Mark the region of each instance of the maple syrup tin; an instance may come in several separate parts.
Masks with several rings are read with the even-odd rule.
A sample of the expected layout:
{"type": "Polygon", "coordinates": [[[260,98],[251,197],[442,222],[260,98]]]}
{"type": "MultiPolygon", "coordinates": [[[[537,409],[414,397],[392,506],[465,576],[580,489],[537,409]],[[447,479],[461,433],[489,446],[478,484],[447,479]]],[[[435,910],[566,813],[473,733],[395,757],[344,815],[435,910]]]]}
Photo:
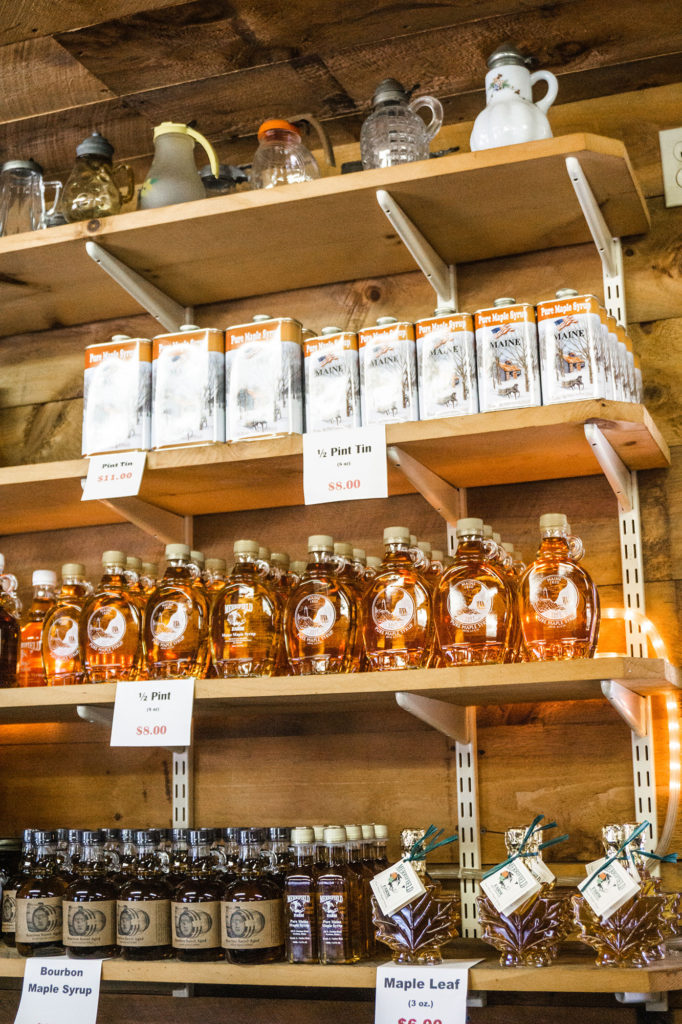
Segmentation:
{"type": "Polygon", "coordinates": [[[496,299],[493,307],[476,311],[475,319],[476,353],[480,412],[502,410],[540,405],[542,401],[535,313],[534,307],[527,303],[517,303],[511,298],[496,299]]]}
{"type": "Polygon", "coordinates": [[[224,336],[222,331],[185,325],[178,332],[156,336],[153,342],[153,360],[152,369],[153,385],[152,448],[159,449],[209,444],[225,440],[224,336]]]}
{"type": "Polygon", "coordinates": [[[608,368],[603,340],[600,305],[593,295],[580,295],[572,289],[559,289],[554,299],[541,302],[537,307],[538,338],[541,370],[542,395],[545,405],[572,401],[609,397],[608,368]]]}
{"type": "Polygon", "coordinates": [[[325,327],[320,335],[304,340],[305,409],[306,419],[306,430],[310,432],[361,426],[360,394],[357,334],[350,332],[345,332],[336,327],[325,327]]]}
{"type": "Polygon", "coordinates": [[[117,451],[145,450],[150,448],[152,361],[152,345],[151,340],[116,334],[109,342],[92,344],[85,348],[82,454],[86,456],[117,451]]]}
{"type": "Polygon", "coordinates": [[[293,318],[274,318],[258,314],[250,323],[233,326],[226,330],[225,380],[226,384],[226,433],[228,441],[233,441],[276,434],[303,433],[303,376],[302,331],[301,324],[293,318]]]}
{"type": "Polygon", "coordinates": [[[403,422],[419,419],[419,411],[414,327],[412,323],[398,321],[392,317],[380,317],[375,326],[358,331],[359,351],[361,407],[362,424],[366,426],[375,423],[403,422]]]}
{"type": "Polygon", "coordinates": [[[477,413],[479,409],[473,319],[469,313],[459,313],[446,309],[437,309],[433,317],[425,318],[415,323],[420,418],[424,420],[444,417],[477,413]]]}

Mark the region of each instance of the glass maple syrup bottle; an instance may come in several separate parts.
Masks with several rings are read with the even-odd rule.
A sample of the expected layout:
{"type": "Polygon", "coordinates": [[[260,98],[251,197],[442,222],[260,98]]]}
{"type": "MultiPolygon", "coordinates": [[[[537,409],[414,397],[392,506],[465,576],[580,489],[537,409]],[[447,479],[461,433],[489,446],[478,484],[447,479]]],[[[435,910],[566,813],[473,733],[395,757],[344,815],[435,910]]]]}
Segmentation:
{"type": "Polygon", "coordinates": [[[34,829],[23,829],[21,858],[17,872],[10,877],[3,889],[2,896],[2,935],[4,943],[11,948],[15,948],[16,916],[16,898],[18,890],[25,880],[31,876],[35,861],[35,854],[33,840],[34,829]]]}
{"type": "Polygon", "coordinates": [[[62,583],[54,604],[44,618],[41,640],[41,651],[47,685],[65,685],[78,684],[84,682],[84,672],[79,643],[79,621],[84,602],[93,589],[85,578],[85,567],[78,563],[67,563],[61,567],[62,583]]]}
{"type": "Polygon", "coordinates": [[[363,834],[361,825],[345,825],[347,841],[346,846],[346,853],[349,866],[355,873],[358,879],[358,898],[356,907],[357,925],[359,929],[361,940],[362,958],[373,957],[376,953],[376,942],[374,936],[374,929],[371,904],[372,892],[369,881],[374,877],[374,873],[367,864],[364,858],[363,834]]]}
{"type": "Polygon", "coordinates": [[[167,958],[172,956],[170,916],[171,889],[164,874],[167,863],[167,854],[158,851],[159,835],[158,830],[149,829],[135,831],[136,857],[134,867],[134,876],[120,886],[117,902],[117,942],[123,958],[127,960],[145,961],[167,958]]]}
{"type": "Polygon", "coordinates": [[[54,603],[55,599],[56,574],[49,570],[35,570],[32,575],[33,599],[26,613],[21,630],[19,658],[17,677],[18,687],[46,686],[46,679],[42,661],[41,640],[44,619],[54,603]]]}
{"type": "Polygon", "coordinates": [[[415,566],[411,553],[409,529],[401,527],[389,527],[384,530],[385,555],[380,568],[367,589],[363,604],[363,634],[365,653],[370,671],[429,667],[433,657],[435,636],[430,586],[419,569],[415,566]]]}
{"type": "Polygon", "coordinates": [[[492,559],[494,542],[483,541],[483,521],[474,517],[458,520],[456,525],[457,549],[453,564],[443,573],[436,586],[434,600],[436,627],[441,654],[445,664],[479,664],[504,662],[512,638],[515,596],[510,582],[501,568],[494,565],[492,559]]]}
{"type": "Polygon", "coordinates": [[[192,676],[202,677],[205,673],[209,657],[208,636],[209,619],[208,602],[203,585],[197,586],[195,572],[189,565],[190,548],[183,544],[168,544],[166,548],[167,567],[163,578],[149,597],[144,620],[144,642],[149,675],[153,679],[168,679],[192,676]]]}
{"type": "Polygon", "coordinates": [[[282,890],[266,873],[268,862],[261,850],[267,834],[263,828],[240,829],[240,872],[238,877],[226,887],[221,906],[221,943],[227,954],[228,961],[235,964],[262,964],[281,960],[284,955],[283,912],[282,890]]]}
{"type": "Polygon", "coordinates": [[[144,562],[143,560],[139,581],[144,594],[147,599],[157,585],[158,581],[158,564],[154,562],[144,562]]]}
{"type": "Polygon", "coordinates": [[[142,656],[142,620],[139,601],[130,594],[126,566],[126,557],[123,552],[111,550],[104,552],[102,557],[103,575],[95,592],[85,601],[79,622],[79,640],[87,682],[94,683],[125,681],[137,678],[142,656]]]}
{"type": "Polygon", "coordinates": [[[373,828],[374,828],[375,874],[379,873],[390,866],[387,852],[388,842],[388,826],[374,823],[373,828]]]}
{"type": "Polygon", "coordinates": [[[17,686],[17,669],[19,657],[20,641],[20,627],[18,619],[4,604],[0,603],[0,688],[11,688],[17,686]]]}
{"type": "Polygon", "coordinates": [[[72,958],[98,959],[115,955],[117,951],[116,942],[116,887],[107,876],[107,865],[112,863],[112,856],[104,848],[104,837],[101,830],[85,830],[82,834],[82,846],[77,876],[63,893],[63,941],[68,956],[72,958]]]}
{"type": "Polygon", "coordinates": [[[203,576],[203,581],[210,600],[212,602],[214,595],[218,593],[225,585],[227,581],[227,570],[226,561],[221,558],[206,558],[203,576]]]}
{"type": "Polygon", "coordinates": [[[189,829],[186,875],[174,888],[171,905],[172,943],[176,959],[186,962],[209,962],[225,959],[220,936],[221,902],[224,891],[224,883],[215,877],[217,854],[211,851],[214,829],[189,829]]]}
{"type": "Polygon", "coordinates": [[[339,558],[333,554],[333,538],[327,535],[314,535],[308,538],[309,561],[300,582],[289,596],[284,614],[284,631],[288,661],[292,674],[299,675],[346,672],[351,670],[353,655],[356,650],[357,604],[353,588],[338,576],[339,558]]]}
{"type": "Polygon", "coordinates": [[[578,564],[573,555],[566,516],[562,514],[546,514],[540,517],[541,544],[536,559],[528,566],[519,583],[519,601],[523,647],[530,661],[571,659],[593,657],[597,643],[599,624],[599,599],[596,587],[587,572],[578,564]]]}
{"type": "Polygon", "coordinates": [[[34,832],[33,837],[35,852],[34,864],[30,874],[17,889],[16,900],[16,924],[15,935],[17,952],[23,957],[60,955],[64,953],[62,938],[62,899],[67,886],[66,880],[59,874],[56,853],[56,832],[39,830],[34,832]]]}
{"type": "Polygon", "coordinates": [[[308,826],[297,826],[291,830],[291,838],[292,862],[286,872],[283,888],[285,957],[289,963],[318,963],[317,938],[316,892],[317,873],[314,862],[315,848],[314,829],[308,826]]]}
{"type": "Polygon", "coordinates": [[[227,582],[214,597],[210,625],[211,653],[213,665],[219,677],[271,676],[276,672],[281,644],[281,602],[274,589],[264,576],[265,563],[260,560],[258,544],[254,541],[241,539],[234,543],[235,563],[227,582]]]}
{"type": "Polygon", "coordinates": [[[334,542],[334,554],[337,560],[339,578],[347,584],[353,595],[356,609],[356,620],[355,639],[351,656],[349,671],[355,672],[360,671],[363,653],[362,638],[362,601],[364,594],[364,581],[362,575],[363,569],[356,565],[353,545],[346,542],[334,542]]]}
{"type": "Polygon", "coordinates": [[[360,895],[360,882],[356,873],[349,867],[346,850],[346,830],[341,826],[327,826],[324,830],[324,866],[319,870],[316,887],[316,904],[318,939],[318,954],[320,963],[350,964],[358,961],[362,955],[362,937],[358,924],[358,910],[360,895]]]}

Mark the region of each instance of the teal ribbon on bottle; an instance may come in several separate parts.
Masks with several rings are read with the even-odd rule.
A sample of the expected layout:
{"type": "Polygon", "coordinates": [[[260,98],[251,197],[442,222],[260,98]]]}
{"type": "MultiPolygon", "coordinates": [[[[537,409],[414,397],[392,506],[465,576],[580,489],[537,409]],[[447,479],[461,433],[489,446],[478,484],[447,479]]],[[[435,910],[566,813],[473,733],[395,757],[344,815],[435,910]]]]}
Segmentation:
{"type": "Polygon", "coordinates": [[[626,850],[627,846],[645,830],[651,824],[645,820],[635,830],[623,843],[615,853],[601,864],[586,881],[578,886],[580,892],[584,892],[597,876],[611,864],[621,857],[626,850]]]}
{"type": "MultiPolygon", "coordinates": [[[[536,817],[528,828],[520,845],[518,850],[504,861],[496,865],[483,874],[482,879],[486,879],[502,868],[508,865],[518,858],[525,856],[539,856],[535,851],[531,852],[526,851],[526,846],[532,836],[537,832],[543,832],[549,829],[558,827],[556,822],[550,822],[543,825],[539,825],[545,816],[541,814],[536,817]]],[[[539,851],[565,840],[569,838],[568,833],[548,840],[543,843],[539,844],[539,851]]]]}
{"type": "Polygon", "coordinates": [[[443,828],[439,829],[432,823],[428,828],[423,836],[413,844],[409,851],[403,858],[404,861],[424,860],[428,854],[437,848],[458,841],[459,837],[457,832],[443,839],[440,839],[446,829],[443,828]]]}
{"type": "Polygon", "coordinates": [[[641,855],[660,862],[661,863],[677,863],[678,859],[678,854],[675,852],[662,856],[653,852],[643,851],[639,851],[641,855]]]}

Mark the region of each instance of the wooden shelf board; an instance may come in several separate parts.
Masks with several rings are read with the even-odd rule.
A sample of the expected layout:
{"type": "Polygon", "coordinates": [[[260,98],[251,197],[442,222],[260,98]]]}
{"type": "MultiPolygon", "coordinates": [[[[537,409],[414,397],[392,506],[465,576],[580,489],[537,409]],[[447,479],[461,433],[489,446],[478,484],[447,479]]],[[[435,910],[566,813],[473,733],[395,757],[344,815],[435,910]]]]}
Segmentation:
{"type": "Polygon", "coordinates": [[[242,193],[70,225],[0,239],[0,334],[12,334],[136,313],[139,305],[88,258],[83,242],[92,238],[186,307],[340,281],[397,273],[415,269],[410,255],[394,233],[376,201],[376,189],[388,189],[448,264],[481,260],[522,252],[582,243],[591,239],[564,164],[567,155],[578,156],[613,236],[644,233],[650,224],[646,205],[621,141],[579,133],[561,137],[475,153],[466,153],[267,190],[242,193]],[[296,258],[289,258],[294,239],[296,258]],[[272,258],[278,251],[288,258],[272,258]]]}
{"type": "MultiPolygon", "coordinates": [[[[673,953],[659,964],[646,968],[597,968],[589,951],[562,953],[557,963],[544,968],[502,968],[485,943],[467,942],[453,945],[448,956],[464,959],[485,958],[483,962],[469,969],[469,989],[480,991],[595,992],[608,993],[627,991],[649,993],[671,991],[682,987],[682,957],[673,953]]],[[[254,967],[241,967],[226,963],[186,964],[171,960],[138,963],[112,959],[103,961],[102,981],[153,983],[304,987],[313,988],[374,988],[377,964],[371,962],[352,965],[294,965],[280,963],[254,967]]],[[[0,977],[23,977],[25,960],[6,947],[0,947],[0,977]]]]}
{"type": "MultiPolygon", "coordinates": [[[[467,487],[600,474],[600,468],[584,435],[584,422],[596,422],[629,469],[638,470],[669,466],[669,449],[644,406],[603,400],[586,400],[565,404],[387,425],[387,442],[401,447],[452,484],[467,487]]],[[[139,497],[181,516],[303,504],[301,434],[235,443],[150,452],[139,497]]],[[[87,473],[87,459],[0,468],[0,523],[5,534],[121,522],[121,516],[99,502],[81,502],[81,480],[87,473]]],[[[389,465],[389,493],[409,493],[413,488],[399,470],[389,465]]]]}
{"type": "MultiPolygon", "coordinates": [[[[664,693],[679,687],[677,670],[666,661],[658,659],[604,658],[569,661],[506,665],[493,665],[307,677],[266,677],[226,680],[206,679],[197,681],[195,692],[195,715],[223,710],[231,715],[241,708],[272,713],[276,711],[303,714],[324,711],[384,709],[395,706],[395,694],[401,690],[462,706],[497,705],[527,702],[602,699],[601,679],[614,679],[633,692],[646,696],[664,693]]],[[[86,684],[78,686],[0,690],[0,723],[75,721],[77,704],[113,706],[116,684],[86,684]]]]}

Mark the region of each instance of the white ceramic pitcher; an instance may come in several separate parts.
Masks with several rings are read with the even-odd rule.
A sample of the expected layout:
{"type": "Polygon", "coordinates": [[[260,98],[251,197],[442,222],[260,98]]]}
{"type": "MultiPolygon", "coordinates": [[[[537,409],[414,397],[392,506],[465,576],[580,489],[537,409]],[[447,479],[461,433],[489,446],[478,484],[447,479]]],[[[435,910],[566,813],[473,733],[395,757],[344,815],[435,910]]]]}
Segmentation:
{"type": "Polygon", "coordinates": [[[489,70],[486,76],[486,107],[476,118],[470,140],[471,151],[475,151],[551,137],[552,132],[546,113],[556,98],[558,90],[557,78],[549,71],[542,70],[531,74],[526,67],[527,60],[513,46],[505,45],[498,48],[488,59],[489,70]],[[538,81],[546,81],[548,88],[544,97],[534,103],[532,99],[532,87],[538,81]]]}

